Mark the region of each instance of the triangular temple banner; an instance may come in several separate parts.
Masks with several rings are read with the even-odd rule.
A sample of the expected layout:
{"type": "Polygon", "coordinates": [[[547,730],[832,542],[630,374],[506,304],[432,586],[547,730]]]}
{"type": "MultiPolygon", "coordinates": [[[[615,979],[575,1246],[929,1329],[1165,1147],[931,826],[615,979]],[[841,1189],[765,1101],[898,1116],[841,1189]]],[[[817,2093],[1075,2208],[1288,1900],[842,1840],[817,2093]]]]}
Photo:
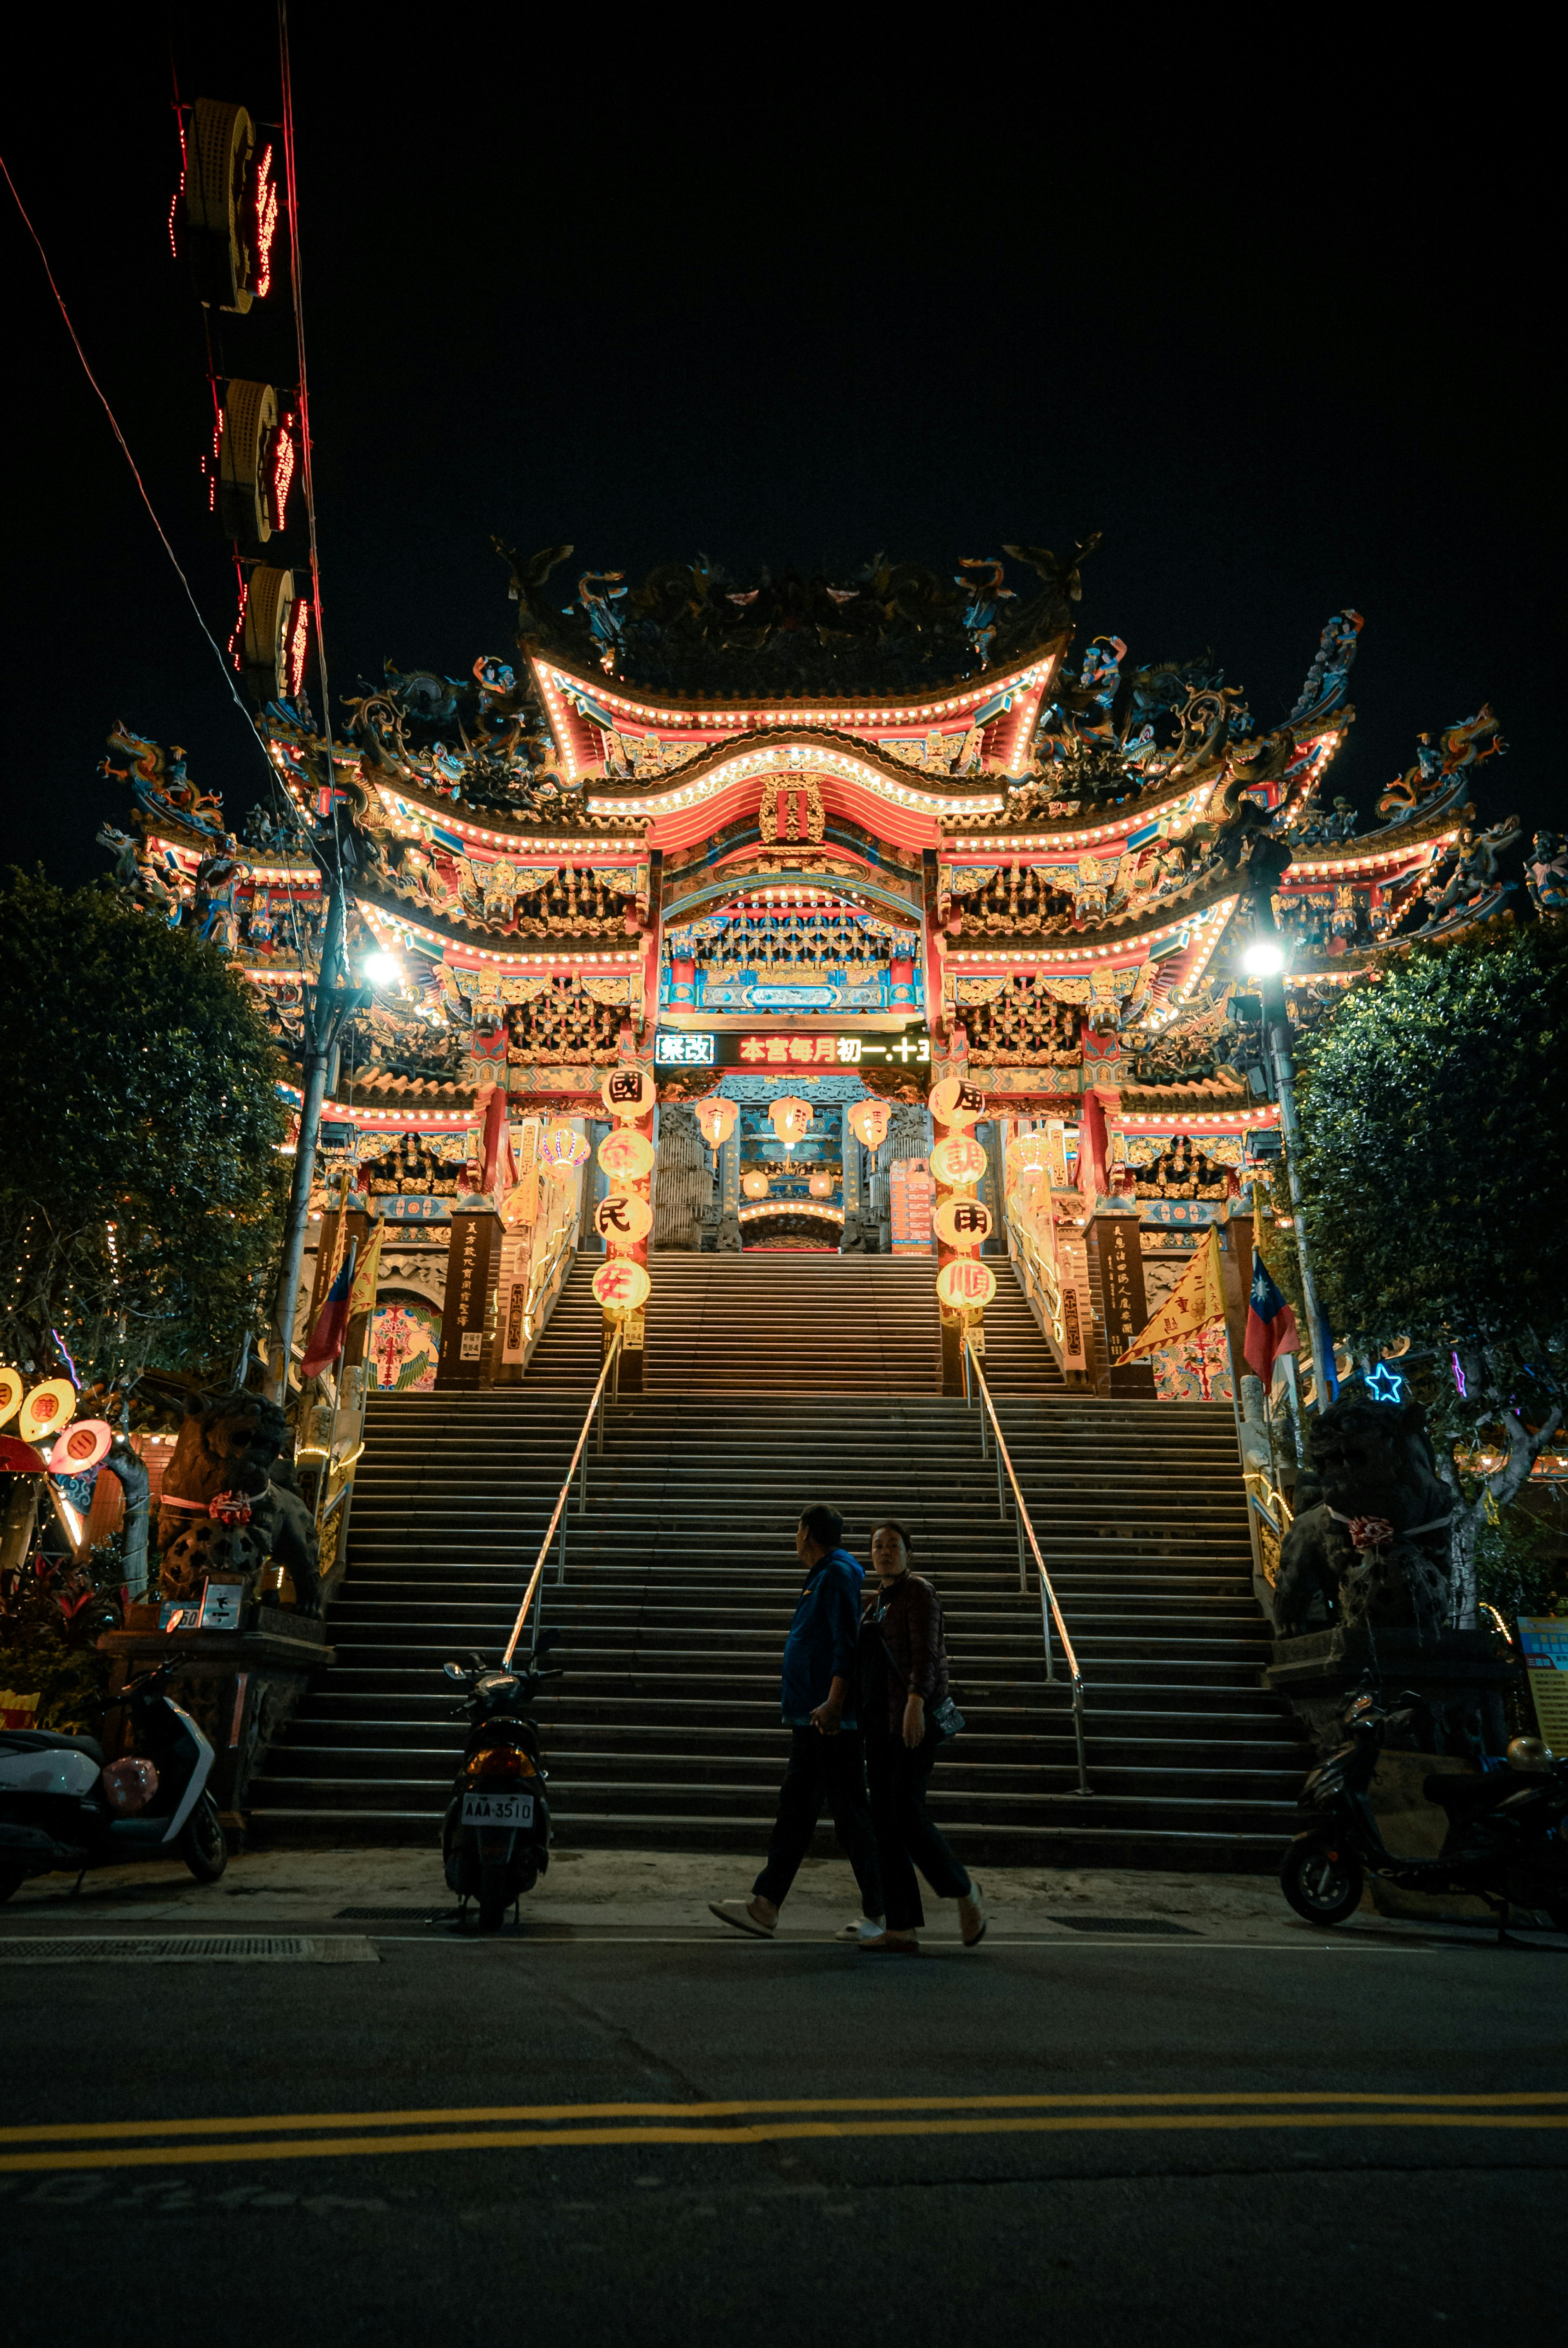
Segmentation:
{"type": "Polygon", "coordinates": [[[1204,1244],[1174,1290],[1119,1359],[1122,1363],[1169,1344],[1224,1316],[1225,1307],[1218,1230],[1210,1224],[1204,1244]]]}

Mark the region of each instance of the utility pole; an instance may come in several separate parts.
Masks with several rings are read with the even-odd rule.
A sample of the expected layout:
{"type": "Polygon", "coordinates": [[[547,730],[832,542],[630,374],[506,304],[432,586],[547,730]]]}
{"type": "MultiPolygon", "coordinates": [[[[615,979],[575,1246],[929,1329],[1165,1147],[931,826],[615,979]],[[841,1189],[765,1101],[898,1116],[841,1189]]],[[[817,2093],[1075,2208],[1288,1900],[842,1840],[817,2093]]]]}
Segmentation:
{"type": "Polygon", "coordinates": [[[284,1233],[283,1248],[271,1323],[265,1392],[268,1398],[285,1406],[296,1304],[328,1070],[343,1027],[367,999],[367,989],[348,983],[344,946],[346,892],[341,864],[335,855],[323,858],[323,876],[329,901],[319,973],[305,1018],[305,1052],[299,1134],[284,1233]]]}
{"type": "Polygon", "coordinates": [[[1317,1370],[1315,1385],[1317,1411],[1324,1411],[1329,1401],[1328,1368],[1322,1358],[1327,1343],[1308,1243],[1297,1164],[1299,1128],[1296,1103],[1290,1032],[1283,975],[1285,957],[1274,917],[1271,893],[1278,872],[1270,858],[1257,873],[1252,895],[1253,942],[1246,953],[1244,965],[1257,981],[1261,998],[1265,1044],[1278,1107],[1295,1238],[1314,1360],[1317,1370]]]}

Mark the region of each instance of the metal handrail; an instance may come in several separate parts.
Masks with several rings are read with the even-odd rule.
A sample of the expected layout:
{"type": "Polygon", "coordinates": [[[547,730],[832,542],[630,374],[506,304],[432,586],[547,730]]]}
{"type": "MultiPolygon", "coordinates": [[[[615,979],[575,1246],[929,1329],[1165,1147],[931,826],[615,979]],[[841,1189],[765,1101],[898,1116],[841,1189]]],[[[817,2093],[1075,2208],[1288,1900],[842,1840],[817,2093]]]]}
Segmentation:
{"type": "Polygon", "coordinates": [[[1089,1796],[1083,1723],[1083,1684],[1081,1673],[1002,1433],[994,1403],[967,1328],[964,1333],[965,1367],[978,1385],[982,1404],[981,1429],[982,1451],[985,1444],[985,1418],[989,1416],[996,1447],[999,1473],[999,1500],[1001,1496],[1000,1472],[1004,1468],[1012,1491],[1019,1536],[1020,1591],[1027,1595],[1027,1571],[1023,1546],[1026,1536],[1039,1577],[1048,1683],[1056,1679],[1051,1636],[1052,1620],[1060,1637],[1071,1684],[1071,1702],[1080,1795],[1089,1796]]]}
{"type": "MultiPolygon", "coordinates": [[[[579,1513],[587,1509],[587,1446],[589,1436],[600,1407],[607,1382],[619,1357],[623,1332],[618,1325],[609,1347],[573,1452],[504,1655],[502,1668],[509,1667],[543,1576],[552,1540],[559,1533],[559,1552],[557,1579],[560,1582],[565,1577],[567,1532],[566,1510],[573,1479],[581,1465],[579,1513]]],[[[603,1425],[600,1417],[596,1449],[603,1456],[603,1425]]],[[[536,1644],[539,1622],[536,1616],[534,1630],[536,1644]]]]}

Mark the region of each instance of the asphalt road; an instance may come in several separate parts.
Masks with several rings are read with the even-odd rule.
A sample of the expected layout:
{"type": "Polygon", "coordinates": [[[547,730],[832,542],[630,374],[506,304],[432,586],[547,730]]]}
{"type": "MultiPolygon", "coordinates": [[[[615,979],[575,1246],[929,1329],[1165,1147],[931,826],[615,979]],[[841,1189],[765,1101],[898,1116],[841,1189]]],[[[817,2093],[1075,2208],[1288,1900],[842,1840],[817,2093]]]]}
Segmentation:
{"type": "Polygon", "coordinates": [[[1501,1950],[1448,1934],[1283,1930],[1270,1941],[993,1932],[976,1952],[936,1942],[917,1961],[876,1961],[825,1938],[758,1945],[714,1927],[460,1941],[401,1923],[369,1940],[341,1922],[302,1947],[347,1962],[0,1962],[6,2094],[0,2136],[0,2271],[8,2342],[174,2347],[259,2342],[682,2343],[723,2331],[764,2341],[1193,2343],[1356,2348],[1409,2332],[1527,2348],[1563,2337],[1562,2250],[1568,2198],[1567,1953],[1558,1945],[1501,1950]]]}

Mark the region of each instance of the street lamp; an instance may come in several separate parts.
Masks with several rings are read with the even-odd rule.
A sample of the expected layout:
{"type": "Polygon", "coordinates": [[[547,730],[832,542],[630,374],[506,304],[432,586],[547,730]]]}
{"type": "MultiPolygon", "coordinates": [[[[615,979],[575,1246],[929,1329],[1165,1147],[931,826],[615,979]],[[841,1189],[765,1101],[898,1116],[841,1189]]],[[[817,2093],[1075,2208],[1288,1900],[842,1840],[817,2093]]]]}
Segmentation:
{"type": "Polygon", "coordinates": [[[1275,923],[1271,892],[1284,863],[1271,856],[1255,874],[1251,900],[1253,936],[1243,955],[1243,970],[1258,980],[1266,1051],[1273,1072],[1275,1097],[1278,1105],[1295,1240],[1317,1373],[1315,1386],[1318,1412],[1327,1407],[1331,1349],[1324,1335],[1325,1323],[1318,1301],[1307,1239],[1297,1164],[1299,1128],[1296,1107],[1290,1032],[1283,979],[1285,955],[1275,923]]]}
{"type": "Polygon", "coordinates": [[[381,950],[370,953],[363,959],[362,971],[364,977],[374,985],[391,985],[402,977],[402,966],[397,957],[389,952],[381,950]]]}

